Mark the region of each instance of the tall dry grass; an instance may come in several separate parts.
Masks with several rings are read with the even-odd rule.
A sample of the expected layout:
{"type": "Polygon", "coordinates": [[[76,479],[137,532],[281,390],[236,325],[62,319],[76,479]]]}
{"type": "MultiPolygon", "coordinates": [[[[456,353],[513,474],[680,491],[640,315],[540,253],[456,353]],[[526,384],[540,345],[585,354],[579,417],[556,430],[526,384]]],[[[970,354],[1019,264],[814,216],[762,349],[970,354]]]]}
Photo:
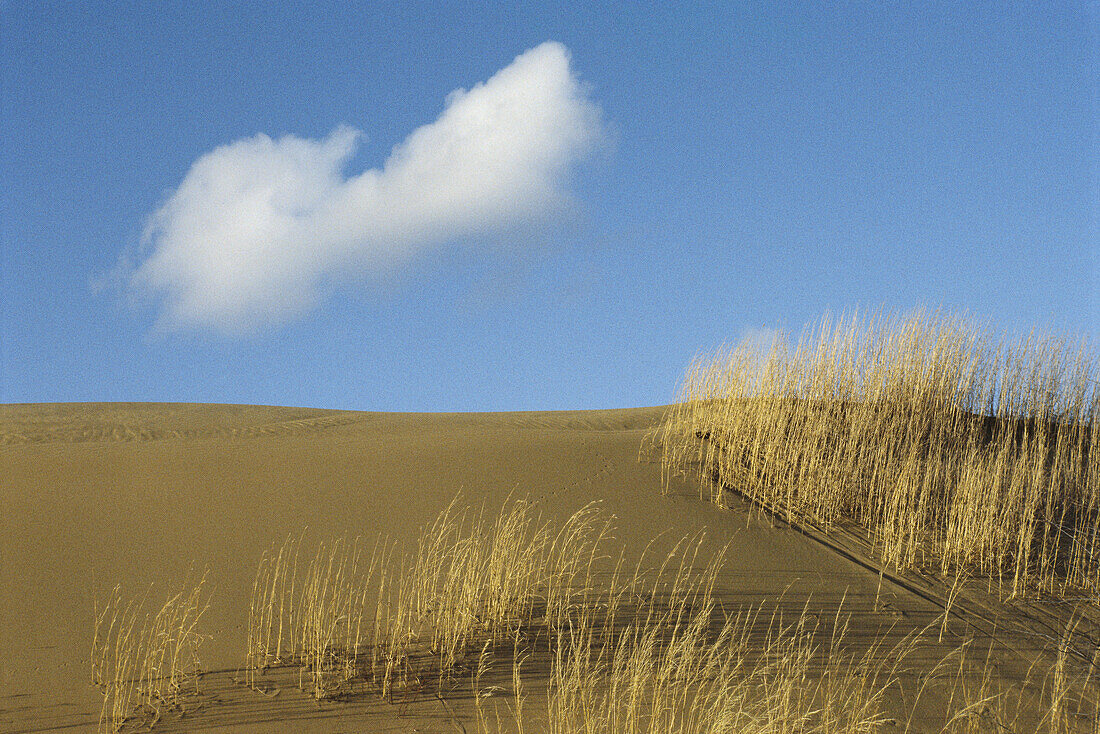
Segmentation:
{"type": "MultiPolygon", "coordinates": [[[[611,521],[590,504],[558,528],[540,521],[529,502],[512,502],[495,518],[450,505],[425,529],[412,555],[397,557],[388,543],[379,542],[367,563],[360,563],[356,543],[320,545],[304,576],[299,579],[301,537],[292,537],[263,557],[257,576],[250,616],[249,683],[260,688],[266,666],[298,665],[304,690],[320,698],[348,692],[355,681],[394,701],[431,693],[445,700],[468,677],[477,731],[619,732],[660,734],[664,732],[849,733],[877,731],[886,726],[882,695],[897,679],[900,664],[920,640],[913,634],[888,651],[879,642],[848,651],[847,622],[838,609],[835,619],[824,621],[807,607],[789,619],[776,607],[767,618],[763,606],[733,611],[724,609],[714,593],[719,572],[727,561],[724,550],[707,555],[704,536],[686,537],[655,558],[650,545],[632,567],[607,549],[611,521]],[[534,706],[544,723],[528,720],[532,695],[545,695],[545,705],[534,706]],[[511,668],[511,688],[491,673],[504,662],[511,668]],[[522,668],[534,658],[540,661],[533,683],[522,668]],[[315,628],[339,632],[317,636],[315,628]]],[[[972,703],[961,694],[959,709],[972,703]]]]}
{"type": "Polygon", "coordinates": [[[749,634],[755,612],[728,619],[715,631],[711,625],[711,610],[705,607],[675,624],[666,619],[651,620],[648,626],[629,629],[609,651],[595,649],[587,629],[570,634],[557,649],[548,690],[550,733],[619,731],[624,733],[731,732],[782,734],[793,731],[831,733],[876,731],[887,719],[881,712],[882,694],[892,680],[887,666],[876,662],[864,667],[861,660],[840,651],[841,638],[832,638],[833,648],[824,647],[812,614],[772,628],[761,642],[749,634]]]}
{"type": "Polygon", "coordinates": [[[749,343],[696,358],[685,375],[677,402],[654,435],[663,450],[663,476],[699,471],[704,493],[719,504],[729,487],[780,516],[828,529],[833,523],[852,520],[868,530],[884,561],[900,569],[935,566],[945,574],[985,576],[1013,595],[1028,592],[1084,595],[1100,603],[1100,464],[1096,461],[1100,412],[1100,366],[1083,343],[1036,335],[1013,341],[950,314],[920,312],[905,318],[887,316],[825,318],[791,346],[784,335],[767,351],[749,343]]]}
{"type": "Polygon", "coordinates": [[[513,501],[495,518],[458,509],[457,499],[423,530],[414,554],[395,558],[393,547],[383,540],[363,563],[358,542],[338,541],[320,545],[301,579],[299,573],[301,537],[292,537],[263,556],[257,572],[250,605],[246,681],[256,688],[265,669],[284,664],[298,665],[310,693],[319,699],[341,694],[356,680],[368,681],[385,697],[433,683],[440,691],[461,671],[476,663],[478,654],[504,644],[532,624],[558,624],[583,605],[591,587],[590,572],[609,522],[591,505],[575,513],[557,532],[540,520],[529,502],[513,501]]]}
{"type": "Polygon", "coordinates": [[[202,591],[207,577],[205,573],[195,584],[168,598],[157,612],[145,611],[146,599],[123,602],[120,586],[116,586],[101,608],[95,602],[93,639],[91,652],[92,682],[104,692],[98,729],[104,732],[117,732],[126,724],[153,726],[167,712],[179,708],[183,696],[189,692],[198,692],[198,681],[201,671],[198,652],[206,637],[196,629],[209,604],[202,591]]]}
{"type": "Polygon", "coordinates": [[[299,577],[299,561],[302,538],[290,536],[279,548],[262,556],[254,584],[249,612],[246,682],[255,689],[260,687],[257,679],[267,668],[293,662],[300,667],[300,686],[319,699],[337,695],[358,673],[360,642],[364,636],[363,609],[368,585],[376,570],[379,553],[375,551],[363,574],[361,566],[362,549],[358,538],[350,542],[343,538],[318,545],[314,556],[299,577]]]}
{"type": "MultiPolygon", "coordinates": [[[[906,658],[922,644],[935,642],[940,622],[906,636],[887,650],[888,634],[869,641],[850,638],[843,606],[826,614],[807,606],[784,613],[782,603],[726,610],[716,589],[727,551],[706,552],[705,536],[686,537],[658,555],[651,542],[632,566],[608,548],[612,520],[590,504],[558,527],[542,521],[530,502],[510,501],[498,516],[458,508],[457,500],[425,529],[413,553],[400,555],[383,539],[368,554],[358,540],[324,542],[303,554],[303,535],[291,536],[261,557],[249,612],[247,683],[264,691],[267,668],[296,665],[301,689],[317,699],[373,691],[391,700],[434,694],[454,716],[447,699],[468,679],[477,731],[616,732],[646,734],[706,732],[845,734],[881,731],[913,731],[908,721],[887,719],[885,697],[912,669],[906,658]],[[510,667],[510,683],[495,673],[510,667]]],[[[208,604],[201,596],[205,576],[194,587],[170,598],[156,613],[144,613],[144,600],[124,604],[118,589],[96,613],[92,650],[92,679],[105,689],[101,731],[154,725],[199,678],[197,624],[208,604]]],[[[925,676],[915,697],[907,690],[910,711],[936,687],[947,692],[942,732],[1001,730],[1069,732],[1100,719],[1099,652],[1086,671],[1067,656],[1075,629],[1071,624],[1058,644],[1052,671],[1035,687],[1006,688],[993,673],[995,665],[966,660],[966,645],[925,676]]]]}
{"type": "MultiPolygon", "coordinates": [[[[974,640],[969,640],[941,660],[932,679],[938,681],[946,696],[941,717],[941,734],[983,734],[987,732],[1027,732],[1055,734],[1095,733],[1100,727],[1100,680],[1097,665],[1100,660],[1100,650],[1095,652],[1091,661],[1085,665],[1072,665],[1069,650],[1074,641],[1079,621],[1073,615],[1066,623],[1053,649],[1053,666],[1046,670],[1041,663],[1050,659],[1040,656],[1035,658],[1022,680],[1010,681],[995,676],[996,663],[992,658],[992,647],[983,658],[975,659],[971,647],[974,640]]],[[[911,716],[905,728],[910,730],[911,716]]]]}
{"type": "Polygon", "coordinates": [[[1058,642],[1053,670],[1019,682],[998,677],[992,654],[975,659],[971,638],[930,667],[919,652],[936,642],[938,621],[904,635],[891,644],[889,632],[861,640],[850,632],[852,620],[842,602],[827,615],[809,602],[787,614],[782,605],[764,601],[748,609],[725,610],[715,589],[719,570],[727,560],[724,550],[705,558],[700,538],[682,540],[660,564],[646,569],[644,557],[630,574],[618,566],[590,602],[551,633],[549,676],[537,672],[538,694],[520,670],[534,650],[518,646],[512,653],[511,690],[483,685],[482,679],[493,664],[482,659],[470,676],[475,700],[477,732],[544,731],[556,734],[611,732],[626,734],[790,734],[861,734],[875,732],[1023,732],[1055,734],[1090,731],[1100,719],[1100,694],[1096,666],[1071,666],[1067,652],[1076,628],[1072,621],[1058,642]],[[545,720],[525,720],[532,695],[545,695],[545,720]],[[491,712],[482,697],[500,701],[491,712]]]}

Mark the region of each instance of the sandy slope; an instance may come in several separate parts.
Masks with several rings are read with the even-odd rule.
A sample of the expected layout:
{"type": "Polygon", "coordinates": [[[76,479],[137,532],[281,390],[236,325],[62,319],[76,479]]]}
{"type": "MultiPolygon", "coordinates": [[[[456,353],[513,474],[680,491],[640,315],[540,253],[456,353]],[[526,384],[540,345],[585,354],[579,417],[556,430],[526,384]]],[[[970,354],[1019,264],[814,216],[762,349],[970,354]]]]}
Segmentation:
{"type": "MultiPolygon", "coordinates": [[[[449,710],[432,697],[395,706],[372,698],[318,706],[292,687],[270,701],[231,682],[243,656],[249,594],[259,555],[275,541],[308,526],[314,539],[341,534],[410,539],[462,489],[468,502],[496,509],[512,494],[531,498],[548,518],[562,520],[594,498],[616,517],[616,538],[634,555],[656,536],[660,545],[706,528],[711,538],[732,544],[718,594],[733,606],[780,598],[796,609],[808,600],[827,615],[843,598],[854,615],[853,644],[865,644],[892,624],[895,636],[931,622],[940,612],[936,602],[879,577],[810,537],[737,511],[725,512],[697,500],[692,484],[674,484],[675,496],[661,497],[659,464],[638,458],[643,435],[661,416],[661,409],[491,414],[387,414],[247,406],[151,404],[0,405],[0,732],[94,730],[100,696],[88,680],[93,598],[119,583],[136,595],[152,584],[154,599],[185,578],[190,567],[209,567],[214,597],[203,628],[214,636],[203,655],[208,675],[204,709],[182,721],[164,720],[157,731],[460,731],[465,708],[460,699],[449,710]]],[[[1026,662],[1034,643],[1014,640],[1026,662]]],[[[1011,675],[1020,662],[1005,665],[1011,675]]]]}

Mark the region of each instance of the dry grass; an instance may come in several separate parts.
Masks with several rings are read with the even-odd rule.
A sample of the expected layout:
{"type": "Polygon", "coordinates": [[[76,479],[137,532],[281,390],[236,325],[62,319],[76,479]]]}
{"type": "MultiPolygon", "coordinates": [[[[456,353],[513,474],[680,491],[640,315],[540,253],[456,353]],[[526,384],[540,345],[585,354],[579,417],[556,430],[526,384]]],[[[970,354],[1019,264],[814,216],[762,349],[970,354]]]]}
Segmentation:
{"type": "Polygon", "coordinates": [[[761,506],[792,520],[828,528],[835,522],[851,520],[867,529],[886,563],[898,568],[938,567],[941,573],[989,578],[1010,595],[1039,592],[1100,598],[1100,465],[1096,461],[1100,412],[1100,368],[1083,344],[1037,336],[1010,342],[962,319],[940,313],[918,313],[912,317],[826,318],[791,347],[783,337],[765,354],[751,344],[697,358],[686,374],[678,401],[655,435],[663,451],[664,475],[699,471],[708,498],[721,504],[725,489],[733,488],[761,506]]]}
{"type": "Polygon", "coordinates": [[[880,659],[877,646],[856,657],[843,652],[843,625],[824,635],[817,617],[806,610],[794,620],[786,623],[780,613],[774,613],[762,635],[757,631],[761,607],[731,616],[719,613],[712,599],[698,606],[679,595],[662,612],[637,619],[608,641],[598,626],[571,627],[556,649],[548,687],[549,731],[555,733],[616,731],[628,734],[727,732],[762,733],[871,732],[886,721],[881,711],[881,696],[891,679],[889,658],[897,662],[906,650],[898,649],[880,659]]]}
{"type": "Polygon", "coordinates": [[[1057,648],[1054,668],[1037,681],[1035,664],[1024,681],[1009,681],[997,676],[991,655],[975,658],[970,639],[928,670],[915,653],[936,641],[938,622],[912,632],[887,648],[888,633],[857,647],[850,646],[849,623],[841,605],[832,617],[823,617],[808,604],[788,619],[777,605],[767,616],[764,604],[729,614],[710,593],[720,554],[700,573],[696,568],[698,546],[687,543],[676,551],[680,563],[667,564],[654,575],[664,580],[657,594],[638,593],[650,587],[640,574],[624,578],[622,586],[611,585],[592,610],[616,608],[620,624],[609,624],[606,612],[582,613],[552,635],[550,675],[545,684],[546,720],[533,723],[523,717],[529,697],[521,668],[531,651],[512,650],[511,692],[489,712],[482,698],[502,699],[500,687],[486,689],[480,681],[491,664],[482,660],[471,677],[478,733],[533,730],[559,734],[618,732],[624,734],[720,733],[755,734],[861,734],[875,732],[940,732],[944,734],[986,734],[990,732],[1065,734],[1094,731],[1100,720],[1100,692],[1095,665],[1071,673],[1067,651],[1076,625],[1067,626],[1057,648]],[[894,717],[888,714],[887,693],[895,693],[894,717]]]}
{"type": "MultiPolygon", "coordinates": [[[[886,717],[885,692],[917,674],[906,662],[912,652],[942,634],[940,622],[906,636],[887,650],[884,639],[849,649],[848,620],[840,609],[824,619],[808,605],[788,618],[779,606],[726,611],[714,594],[726,553],[704,554],[705,537],[685,538],[655,560],[649,547],[632,568],[606,550],[611,521],[589,505],[557,530],[539,520],[530,503],[512,501],[493,520],[452,504],[423,532],[414,554],[400,558],[382,541],[358,574],[358,545],[339,542],[318,549],[304,582],[297,579],[298,538],[264,556],[254,587],[249,681],[256,687],[266,665],[298,664],[310,695],[328,697],[351,691],[356,682],[392,701],[433,694],[445,701],[467,677],[477,731],[618,732],[625,733],[719,732],[833,734],[912,730],[907,722],[886,717]],[[545,695],[545,706],[530,706],[532,695],[545,695]],[[523,667],[537,660],[533,682],[523,667]],[[326,634],[302,633],[302,627],[324,630],[326,634]]],[[[989,660],[970,661],[965,644],[928,674],[909,709],[936,690],[945,697],[943,732],[984,731],[983,726],[1034,722],[1034,731],[1072,732],[1076,713],[1098,706],[1091,672],[1069,675],[1065,652],[1072,630],[1067,630],[1056,666],[1037,693],[1028,680],[1014,689],[996,678],[989,660]],[[1045,711],[1034,712],[1037,700],[1047,700],[1045,711]]]]}
{"type": "Polygon", "coordinates": [[[260,689],[257,677],[267,668],[293,662],[300,666],[300,686],[319,699],[340,694],[345,685],[357,675],[363,627],[363,610],[366,591],[377,566],[378,552],[374,553],[364,575],[360,573],[361,550],[359,538],[349,542],[340,537],[329,544],[320,543],[304,574],[304,578],[299,578],[298,566],[302,539],[289,536],[279,549],[263,556],[254,583],[249,615],[246,679],[250,686],[260,689]]]}
{"type": "MultiPolygon", "coordinates": [[[[444,702],[468,681],[477,731],[613,732],[659,734],[706,732],[836,734],[926,730],[886,718],[886,694],[916,677],[908,656],[942,632],[938,621],[886,648],[888,636],[852,648],[848,620],[839,609],[824,615],[809,605],[785,614],[782,604],[727,611],[715,591],[726,552],[706,553],[703,535],[681,539],[668,553],[654,554],[652,543],[633,566],[607,550],[611,521],[590,504],[558,528],[541,521],[530,503],[514,500],[493,518],[451,505],[423,533],[413,554],[398,557],[391,544],[379,540],[367,558],[358,541],[320,543],[307,564],[302,555],[303,536],[291,537],[261,557],[250,605],[246,681],[265,693],[264,671],[274,666],[298,666],[300,687],[317,699],[372,691],[391,700],[434,694],[444,702]]],[[[124,604],[117,588],[102,610],[97,605],[92,657],[93,679],[104,688],[102,731],[154,724],[198,678],[196,624],[206,607],[200,600],[204,577],[190,592],[175,595],[155,614],[141,615],[142,602],[124,604]]],[[[1009,686],[995,675],[989,658],[973,661],[967,642],[924,677],[909,710],[935,693],[945,702],[942,732],[1029,731],[1062,734],[1100,720],[1099,655],[1086,671],[1067,658],[1076,624],[1069,625],[1057,646],[1053,667],[1041,681],[1009,686]]]]}
{"type": "Polygon", "coordinates": [[[1049,734],[1070,734],[1074,732],[1096,732],[1100,726],[1100,680],[1097,665],[1100,660],[1100,650],[1096,651],[1091,664],[1073,667],[1068,652],[1077,631],[1078,620],[1070,618],[1053,652],[1053,667],[1040,677],[1037,668],[1045,658],[1037,657],[1022,681],[1012,682],[993,678],[993,662],[989,653],[980,661],[968,657],[970,642],[966,643],[942,660],[938,667],[938,684],[947,691],[947,702],[942,718],[941,734],[981,734],[985,732],[1045,732],[1049,734]]]}
{"type": "Polygon", "coordinates": [[[198,680],[201,673],[198,651],[205,638],[195,628],[210,603],[202,598],[205,573],[197,583],[169,598],[156,613],[143,612],[145,600],[123,603],[120,587],[116,586],[101,609],[96,601],[92,651],[92,682],[101,688],[104,696],[99,727],[104,732],[118,731],[126,724],[153,726],[167,712],[179,707],[183,695],[189,691],[198,692],[198,680]]]}
{"type": "Polygon", "coordinates": [[[533,648],[512,650],[511,690],[503,720],[499,703],[491,713],[483,708],[482,697],[500,699],[500,689],[486,689],[480,681],[491,664],[481,661],[471,677],[479,733],[529,729],[559,734],[618,732],[625,734],[719,733],[758,734],[842,734],[927,731],[950,733],[1005,732],[1063,734],[1090,730],[1100,719],[1100,689],[1095,666],[1071,670],[1067,651],[1077,625],[1068,624],[1056,650],[1054,668],[1041,680],[1032,680],[1035,666],[1024,681],[1007,681],[996,676],[992,657],[974,658],[970,639],[928,670],[914,653],[937,640],[939,621],[887,645],[890,632],[854,647],[843,601],[831,616],[824,616],[809,603],[789,617],[776,604],[768,615],[765,604],[731,613],[723,609],[713,591],[724,554],[700,558],[701,539],[684,540],[658,568],[643,572],[641,562],[631,575],[616,573],[604,591],[551,635],[549,678],[545,681],[546,725],[524,721],[528,687],[520,670],[533,648]],[[891,688],[905,702],[889,716],[886,699],[891,688]],[[912,717],[919,710],[925,715],[919,722],[912,717]]]}
{"type": "Polygon", "coordinates": [[[262,558],[254,584],[250,611],[246,680],[255,689],[265,668],[283,664],[297,664],[310,681],[309,692],[319,699],[339,695],[356,679],[368,680],[385,697],[433,682],[440,691],[481,655],[507,642],[533,623],[566,619],[585,599],[598,544],[608,528],[591,504],[571,517],[557,533],[539,521],[528,502],[515,501],[494,519],[457,510],[455,501],[422,533],[414,556],[395,559],[391,545],[380,541],[360,574],[360,545],[338,539],[327,548],[320,545],[302,580],[298,572],[301,538],[290,538],[262,558]]]}

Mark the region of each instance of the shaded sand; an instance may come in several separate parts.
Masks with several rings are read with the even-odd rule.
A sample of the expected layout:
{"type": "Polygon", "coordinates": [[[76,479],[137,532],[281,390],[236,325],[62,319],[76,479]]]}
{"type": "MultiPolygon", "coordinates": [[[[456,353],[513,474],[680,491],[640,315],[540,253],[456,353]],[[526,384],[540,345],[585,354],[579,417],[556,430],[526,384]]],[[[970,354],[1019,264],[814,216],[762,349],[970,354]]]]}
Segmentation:
{"type": "MultiPolygon", "coordinates": [[[[468,686],[442,701],[430,694],[388,703],[370,695],[319,705],[297,689],[295,671],[273,673],[273,699],[233,682],[244,656],[249,598],[258,560],[272,544],[308,526],[309,538],[386,535],[406,545],[456,496],[494,512],[512,495],[531,499],[545,519],[560,523],[593,499],[615,518],[615,542],[632,562],[654,538],[657,557],[682,536],[707,530],[710,547],[731,544],[715,595],[731,609],[764,602],[832,618],[842,600],[852,617],[851,644],[856,651],[885,636],[891,641],[941,618],[946,591],[933,580],[880,578],[857,537],[823,540],[750,513],[742,506],[726,512],[699,500],[694,481],[673,481],[670,496],[661,496],[659,460],[638,456],[644,434],[658,422],[663,409],[477,414],[393,414],[248,406],[151,404],[0,405],[0,732],[94,731],[102,698],[90,681],[89,653],[93,626],[93,600],[120,582],[128,594],[160,599],[183,584],[190,568],[208,568],[212,604],[201,627],[214,638],[203,649],[203,695],[188,702],[194,712],[161,720],[155,731],[474,732],[468,686]]],[[[1038,652],[1058,631],[1059,617],[1048,609],[1032,614],[976,591],[961,595],[941,644],[914,653],[910,688],[892,692],[890,704],[900,711],[920,686],[918,673],[969,637],[983,658],[993,636],[997,675],[1017,681],[1034,662],[1043,673],[1051,661],[1038,652]]],[[[939,731],[934,718],[945,703],[929,692],[915,728],[939,731]]],[[[528,688],[532,720],[537,723],[541,693],[537,665],[528,688]]],[[[1083,719],[1074,723],[1084,731],[1095,723],[1083,719]]]]}

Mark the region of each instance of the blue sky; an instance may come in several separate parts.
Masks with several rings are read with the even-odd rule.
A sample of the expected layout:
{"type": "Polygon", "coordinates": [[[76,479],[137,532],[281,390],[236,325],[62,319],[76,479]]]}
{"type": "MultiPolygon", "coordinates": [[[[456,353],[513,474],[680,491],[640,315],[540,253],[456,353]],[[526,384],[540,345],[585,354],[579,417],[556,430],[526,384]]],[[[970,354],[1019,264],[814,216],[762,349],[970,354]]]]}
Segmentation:
{"type": "Polygon", "coordinates": [[[0,4],[0,401],[197,401],[386,410],[489,410],[625,407],[666,403],[693,354],[768,328],[798,329],[830,310],[883,306],[903,312],[921,305],[962,310],[1012,332],[1041,327],[1100,341],[1099,9],[1096,3],[860,3],[572,4],[315,3],[153,3],[8,2],[0,4]]]}

